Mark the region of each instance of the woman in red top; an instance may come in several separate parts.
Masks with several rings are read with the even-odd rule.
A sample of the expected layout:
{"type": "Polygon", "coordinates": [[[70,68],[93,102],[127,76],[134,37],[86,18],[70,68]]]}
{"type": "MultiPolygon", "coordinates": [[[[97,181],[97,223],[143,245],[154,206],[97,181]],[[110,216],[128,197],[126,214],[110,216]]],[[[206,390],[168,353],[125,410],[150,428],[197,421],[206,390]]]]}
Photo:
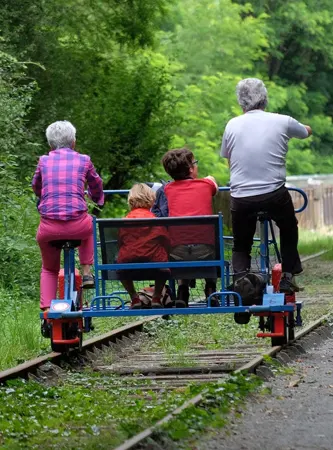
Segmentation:
{"type": "MultiPolygon", "coordinates": [[[[118,238],[119,250],[117,261],[118,263],[139,262],[168,262],[169,239],[166,228],[159,226],[134,226],[120,229],[118,238]]],[[[128,203],[131,209],[130,213],[125,217],[129,219],[134,219],[138,218],[142,219],[154,218],[156,217],[150,210],[155,200],[155,192],[145,184],[138,183],[130,190],[128,198],[128,203]]],[[[152,308],[162,308],[161,297],[163,288],[170,271],[168,270],[158,270],[160,275],[165,275],[155,280],[152,302],[152,308]]],[[[121,282],[131,297],[131,309],[139,309],[142,307],[142,303],[131,279],[121,279],[121,282]]],[[[120,273],[124,275],[129,271],[124,270],[120,273]]]]}

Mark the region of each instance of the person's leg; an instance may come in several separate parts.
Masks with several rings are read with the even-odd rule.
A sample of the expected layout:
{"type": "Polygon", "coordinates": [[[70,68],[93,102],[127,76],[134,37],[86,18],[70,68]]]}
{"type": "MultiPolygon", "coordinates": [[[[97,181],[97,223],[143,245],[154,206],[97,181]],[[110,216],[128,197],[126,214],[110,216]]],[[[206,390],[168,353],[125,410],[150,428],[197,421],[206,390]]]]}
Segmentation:
{"type": "Polygon", "coordinates": [[[182,280],[178,280],[178,284],[177,295],[175,304],[176,308],[184,308],[188,306],[189,300],[190,295],[189,286],[191,280],[187,279],[180,279],[182,280]]]}
{"type": "MultiPolygon", "coordinates": [[[[251,198],[239,199],[231,197],[231,210],[233,237],[232,262],[232,266],[234,274],[234,282],[230,289],[238,292],[242,297],[247,280],[242,278],[251,268],[251,254],[256,226],[257,221],[256,210],[256,202],[251,200],[251,198]]],[[[246,313],[234,313],[234,321],[239,324],[247,324],[250,319],[250,314],[245,312],[246,313]]],[[[235,297],[235,304],[238,304],[235,297]]]]}
{"type": "MultiPolygon", "coordinates": [[[[189,290],[190,279],[179,279],[178,282],[178,286],[175,304],[176,308],[184,308],[188,306],[189,298],[190,295],[189,290]]],[[[185,245],[180,245],[171,249],[170,256],[170,261],[192,261],[192,256],[189,249],[189,246],[185,245]]]]}
{"type": "MultiPolygon", "coordinates": [[[[216,255],[216,250],[214,245],[204,244],[198,244],[193,247],[192,252],[192,260],[200,261],[201,260],[215,260],[217,256],[216,255]]],[[[206,299],[213,293],[216,292],[216,278],[205,278],[205,287],[204,291],[206,299]]],[[[219,301],[217,297],[213,297],[211,300],[211,306],[216,307],[214,306],[219,306],[219,301]]]]}
{"type": "Polygon", "coordinates": [[[162,294],[163,289],[165,285],[165,280],[163,279],[156,279],[155,281],[153,297],[156,298],[160,298],[162,294]]]}
{"type": "Polygon", "coordinates": [[[51,246],[46,242],[39,242],[41,252],[42,260],[42,266],[40,280],[40,307],[43,311],[49,309],[52,300],[56,298],[57,292],[58,276],[60,268],[60,258],[61,250],[51,246]]]}
{"type": "Polygon", "coordinates": [[[156,279],[155,282],[153,295],[152,302],[152,308],[162,308],[163,306],[161,299],[163,289],[165,285],[165,280],[163,279],[156,279]]]}
{"type": "Polygon", "coordinates": [[[126,291],[127,291],[131,298],[137,297],[138,295],[135,288],[134,284],[132,280],[127,280],[123,279],[121,280],[120,280],[126,291]]]}
{"type": "Polygon", "coordinates": [[[134,284],[133,280],[129,280],[123,279],[121,280],[120,280],[126,291],[127,291],[131,298],[131,309],[141,309],[142,307],[142,303],[136,290],[134,284]]]}
{"type": "Polygon", "coordinates": [[[271,205],[270,215],[276,223],[280,230],[280,247],[282,263],[282,277],[279,290],[288,293],[292,293],[298,290],[297,285],[292,281],[293,276],[302,272],[302,267],[297,247],[298,245],[298,223],[295,215],[294,206],[290,195],[287,189],[285,189],[278,193],[271,205]]]}
{"type": "Polygon", "coordinates": [[[95,285],[94,279],[91,273],[91,267],[94,261],[94,253],[93,230],[92,217],[88,213],[77,219],[66,222],[66,228],[62,232],[65,239],[72,239],[81,240],[81,244],[78,249],[83,279],[83,288],[93,288],[95,285]]]}
{"type": "MultiPolygon", "coordinates": [[[[212,278],[206,278],[205,281],[205,294],[206,300],[212,293],[216,292],[216,284],[217,280],[212,278]]],[[[214,307],[220,306],[219,297],[217,296],[213,296],[211,299],[211,306],[214,307]]]]}
{"type": "Polygon", "coordinates": [[[233,270],[234,274],[244,275],[251,267],[251,253],[256,226],[257,219],[254,211],[255,205],[247,204],[245,200],[231,197],[231,211],[232,221],[233,239],[232,262],[233,270]]]}

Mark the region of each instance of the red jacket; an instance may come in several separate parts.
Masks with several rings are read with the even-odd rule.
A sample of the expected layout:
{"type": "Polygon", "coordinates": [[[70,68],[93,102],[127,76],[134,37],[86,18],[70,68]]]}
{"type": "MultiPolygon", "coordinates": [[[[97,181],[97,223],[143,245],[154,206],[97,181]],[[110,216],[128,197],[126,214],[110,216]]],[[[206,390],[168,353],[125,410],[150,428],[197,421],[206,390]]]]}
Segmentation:
{"type": "MultiPolygon", "coordinates": [[[[167,201],[169,214],[170,217],[191,216],[209,216],[213,214],[212,202],[213,196],[218,192],[218,187],[215,182],[208,178],[196,179],[187,179],[174,181],[165,185],[164,190],[167,201]]],[[[204,244],[215,245],[215,235],[214,226],[210,225],[188,225],[186,226],[177,226],[169,228],[170,238],[172,248],[179,245],[200,244],[204,244]]]]}
{"type": "MultiPolygon", "coordinates": [[[[119,230],[118,239],[119,251],[117,263],[135,262],[139,261],[152,262],[168,262],[168,251],[170,244],[167,229],[161,226],[143,227],[136,227],[131,228],[124,228],[119,230]]],[[[125,218],[133,219],[138,218],[157,218],[154,214],[147,209],[142,208],[138,208],[131,211],[125,218]]]]}

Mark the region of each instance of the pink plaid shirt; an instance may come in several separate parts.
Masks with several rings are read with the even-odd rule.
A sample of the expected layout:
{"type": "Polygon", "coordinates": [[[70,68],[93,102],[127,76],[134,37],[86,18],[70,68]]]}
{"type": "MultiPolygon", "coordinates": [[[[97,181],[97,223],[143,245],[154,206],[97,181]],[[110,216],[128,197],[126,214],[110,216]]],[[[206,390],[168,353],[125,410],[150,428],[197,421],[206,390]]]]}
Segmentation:
{"type": "Polygon", "coordinates": [[[87,211],[87,205],[84,197],[85,183],[88,182],[88,194],[91,199],[100,206],[104,203],[103,184],[92,163],[89,156],[80,154],[73,150],[68,148],[62,148],[50,151],[48,155],[44,155],[40,157],[32,182],[32,188],[36,195],[40,200],[38,207],[39,212],[43,218],[58,220],[71,220],[78,217],[87,211]]]}

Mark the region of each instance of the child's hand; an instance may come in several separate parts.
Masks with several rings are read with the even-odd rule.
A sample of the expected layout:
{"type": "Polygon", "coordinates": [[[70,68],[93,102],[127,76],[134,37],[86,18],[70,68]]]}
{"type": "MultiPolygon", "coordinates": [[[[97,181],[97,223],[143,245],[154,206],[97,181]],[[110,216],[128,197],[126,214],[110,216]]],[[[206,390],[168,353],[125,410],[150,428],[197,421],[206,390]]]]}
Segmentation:
{"type": "Polygon", "coordinates": [[[210,176],[205,177],[208,179],[209,179],[215,183],[216,183],[216,181],[214,177],[209,175],[210,176]]]}

